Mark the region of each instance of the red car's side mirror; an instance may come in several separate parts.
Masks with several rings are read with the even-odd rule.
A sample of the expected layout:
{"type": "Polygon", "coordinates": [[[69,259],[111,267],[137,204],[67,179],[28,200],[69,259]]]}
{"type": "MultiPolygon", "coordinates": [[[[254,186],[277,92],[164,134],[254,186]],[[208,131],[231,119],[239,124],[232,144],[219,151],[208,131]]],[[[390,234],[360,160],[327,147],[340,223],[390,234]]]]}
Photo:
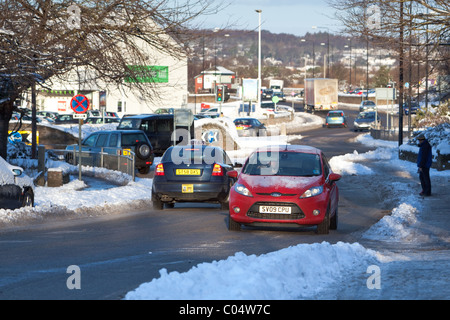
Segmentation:
{"type": "Polygon", "coordinates": [[[343,177],[340,175],[335,173],[331,173],[328,178],[329,181],[331,182],[340,180],[343,177]]]}
{"type": "Polygon", "coordinates": [[[227,176],[234,178],[237,178],[238,176],[238,172],[236,170],[232,170],[227,172],[227,176]]]}

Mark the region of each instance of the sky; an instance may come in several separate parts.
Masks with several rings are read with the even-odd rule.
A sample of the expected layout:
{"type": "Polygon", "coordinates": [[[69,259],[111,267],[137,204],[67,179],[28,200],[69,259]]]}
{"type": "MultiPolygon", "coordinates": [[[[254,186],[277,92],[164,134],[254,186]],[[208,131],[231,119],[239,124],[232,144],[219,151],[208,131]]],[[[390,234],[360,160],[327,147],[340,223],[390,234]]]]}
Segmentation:
{"type": "Polygon", "coordinates": [[[340,23],[333,18],[335,10],[328,5],[327,0],[231,0],[222,2],[226,7],[217,14],[206,17],[201,17],[204,21],[204,27],[213,29],[216,27],[223,28],[228,25],[232,25],[232,29],[258,30],[258,13],[254,11],[258,9],[262,10],[261,17],[263,30],[267,30],[273,33],[284,33],[293,34],[297,36],[303,36],[308,32],[312,33],[321,31],[324,32],[329,28],[330,32],[338,32],[340,23]],[[313,30],[312,26],[321,27],[313,30]]]}

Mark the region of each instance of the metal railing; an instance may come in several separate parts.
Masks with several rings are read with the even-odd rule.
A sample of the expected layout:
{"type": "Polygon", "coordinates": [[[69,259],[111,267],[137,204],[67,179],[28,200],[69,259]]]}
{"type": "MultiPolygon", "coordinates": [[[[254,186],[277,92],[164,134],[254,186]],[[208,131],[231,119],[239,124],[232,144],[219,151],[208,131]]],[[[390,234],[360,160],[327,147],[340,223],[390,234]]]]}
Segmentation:
{"type": "MultiPolygon", "coordinates": [[[[122,172],[130,175],[135,182],[135,172],[136,156],[133,151],[119,148],[107,147],[109,148],[101,148],[99,152],[82,150],[81,155],[81,165],[86,166],[99,167],[122,172]]],[[[55,157],[59,160],[63,160],[73,165],[80,165],[80,155],[78,150],[72,150],[53,149],[47,150],[47,154],[51,157],[55,157]]]]}

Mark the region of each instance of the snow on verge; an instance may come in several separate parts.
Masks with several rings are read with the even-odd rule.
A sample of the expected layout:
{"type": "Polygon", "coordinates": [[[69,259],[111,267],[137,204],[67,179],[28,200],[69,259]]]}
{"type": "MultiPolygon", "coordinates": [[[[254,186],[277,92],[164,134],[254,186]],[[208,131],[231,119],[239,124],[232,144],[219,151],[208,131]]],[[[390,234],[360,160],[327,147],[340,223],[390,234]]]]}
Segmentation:
{"type": "Polygon", "coordinates": [[[160,269],[160,278],[142,284],[135,290],[127,293],[125,300],[180,300],[220,300],[227,299],[250,300],[309,299],[320,298],[320,292],[326,289],[332,284],[340,280],[349,273],[357,269],[366,270],[368,266],[377,263],[376,252],[366,249],[358,243],[352,244],[340,242],[333,245],[327,242],[312,244],[301,244],[258,256],[254,255],[249,255],[239,252],[225,260],[199,264],[185,273],[173,272],[168,273],[166,268],[160,269]]]}

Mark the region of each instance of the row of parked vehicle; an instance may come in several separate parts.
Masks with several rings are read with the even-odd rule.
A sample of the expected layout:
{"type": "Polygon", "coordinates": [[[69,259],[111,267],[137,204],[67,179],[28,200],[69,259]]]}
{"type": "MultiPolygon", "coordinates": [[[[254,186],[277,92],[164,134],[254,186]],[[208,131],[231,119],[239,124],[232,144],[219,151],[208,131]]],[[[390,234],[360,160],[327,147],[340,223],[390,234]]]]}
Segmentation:
{"type": "MultiPolygon", "coordinates": [[[[57,112],[51,111],[36,111],[36,120],[38,123],[59,124],[76,124],[80,121],[74,118],[74,114],[61,114],[57,112]]],[[[87,118],[84,123],[92,124],[115,123],[120,123],[120,118],[116,112],[107,112],[102,116],[99,110],[89,110],[87,113],[87,118]]],[[[27,111],[23,116],[19,113],[15,113],[12,115],[12,119],[17,121],[21,118],[23,120],[28,121],[32,121],[31,111],[27,111]]]]}

